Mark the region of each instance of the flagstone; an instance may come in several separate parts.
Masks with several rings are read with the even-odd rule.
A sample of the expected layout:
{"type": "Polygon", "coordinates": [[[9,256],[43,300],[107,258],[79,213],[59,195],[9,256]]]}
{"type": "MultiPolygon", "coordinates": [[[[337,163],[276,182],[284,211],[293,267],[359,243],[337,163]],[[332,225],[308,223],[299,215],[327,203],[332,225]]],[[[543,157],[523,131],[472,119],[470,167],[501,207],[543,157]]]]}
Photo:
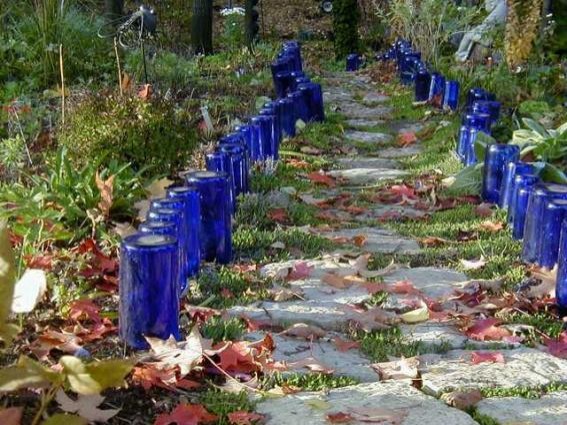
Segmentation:
{"type": "Polygon", "coordinates": [[[465,389],[533,387],[555,383],[567,383],[567,361],[535,349],[522,347],[514,350],[500,350],[505,360],[505,363],[488,363],[472,364],[470,358],[472,351],[460,350],[454,350],[444,354],[427,354],[420,356],[420,369],[422,370],[423,390],[427,393],[438,396],[446,392],[465,389]]]}
{"type": "Polygon", "coordinates": [[[377,151],[379,157],[392,159],[393,158],[400,158],[412,156],[420,154],[422,152],[422,148],[418,145],[412,145],[402,148],[398,147],[394,147],[382,149],[377,151]]]}
{"type": "MultiPolygon", "coordinates": [[[[325,425],[329,424],[327,415],[341,412],[347,414],[366,413],[371,416],[385,415],[392,415],[392,419],[398,419],[397,424],[402,425],[437,425],[441,424],[460,425],[473,425],[477,424],[469,415],[459,410],[448,407],[445,403],[424,394],[404,381],[389,381],[374,383],[362,384],[331,390],[326,394],[318,393],[300,393],[281,398],[275,398],[267,399],[257,405],[257,412],[267,415],[267,424],[276,425],[325,425]]],[[[350,421],[354,424],[364,422],[350,421]]]]}
{"type": "Polygon", "coordinates": [[[348,185],[363,185],[374,184],[386,180],[396,179],[405,176],[409,173],[403,170],[383,168],[384,169],[368,168],[353,168],[351,169],[347,169],[330,171],[328,174],[333,177],[345,180],[348,185]]]}
{"type": "Polygon", "coordinates": [[[339,111],[349,119],[383,119],[388,117],[391,111],[390,107],[383,105],[372,107],[368,107],[355,102],[341,102],[339,105],[339,111]]]}
{"type": "Polygon", "coordinates": [[[462,283],[469,280],[467,276],[460,272],[448,269],[429,267],[419,267],[415,268],[408,268],[400,269],[384,277],[385,283],[393,283],[406,280],[412,283],[414,287],[418,289],[426,296],[434,299],[447,297],[453,294],[454,290],[462,287],[462,283]]]}
{"type": "MultiPolygon", "coordinates": [[[[333,375],[338,376],[346,376],[354,378],[362,382],[375,382],[379,380],[379,376],[371,367],[371,361],[362,355],[358,349],[352,349],[342,352],[337,347],[331,340],[338,337],[343,341],[346,336],[330,333],[323,338],[311,340],[283,336],[285,335],[272,334],[276,347],[272,355],[274,360],[289,363],[295,362],[312,357],[316,359],[327,368],[334,370],[333,375]]],[[[266,335],[258,331],[244,336],[253,342],[261,339],[266,335]]],[[[299,373],[304,374],[313,373],[305,368],[288,370],[291,373],[299,373]]]]}
{"type": "Polygon", "coordinates": [[[360,143],[369,144],[382,144],[391,142],[394,139],[391,135],[383,133],[375,132],[367,132],[355,130],[347,130],[344,134],[345,138],[348,140],[360,143]]]}
{"type": "Polygon", "coordinates": [[[400,253],[411,254],[419,252],[421,249],[416,241],[411,239],[405,238],[394,232],[384,229],[373,227],[363,227],[352,229],[345,229],[329,232],[320,233],[321,236],[331,239],[340,238],[344,238],[351,239],[360,235],[367,237],[361,249],[365,252],[374,253],[385,253],[389,254],[396,253],[400,253]]]}
{"type": "Polygon", "coordinates": [[[367,104],[371,104],[382,103],[388,100],[390,98],[389,97],[383,94],[375,92],[368,92],[363,98],[363,103],[367,104]]]}
{"type": "Polygon", "coordinates": [[[345,169],[357,169],[361,168],[368,169],[395,169],[399,168],[399,163],[393,160],[376,157],[369,157],[358,156],[354,157],[346,157],[337,159],[338,164],[345,169]]]}
{"type": "Polygon", "coordinates": [[[379,125],[384,123],[384,121],[382,120],[360,119],[349,119],[345,122],[349,127],[358,128],[368,128],[375,127],[379,125]]]}
{"type": "Polygon", "coordinates": [[[484,399],[476,406],[479,413],[490,417],[502,424],[549,425],[565,425],[567,422],[567,391],[562,391],[544,395],[538,399],[529,399],[518,397],[508,397],[484,399]]]}
{"type": "Polygon", "coordinates": [[[444,344],[453,349],[463,348],[468,341],[468,337],[461,333],[452,323],[425,322],[412,325],[401,325],[400,328],[405,341],[412,342],[420,342],[429,346],[434,346],[444,344]]]}

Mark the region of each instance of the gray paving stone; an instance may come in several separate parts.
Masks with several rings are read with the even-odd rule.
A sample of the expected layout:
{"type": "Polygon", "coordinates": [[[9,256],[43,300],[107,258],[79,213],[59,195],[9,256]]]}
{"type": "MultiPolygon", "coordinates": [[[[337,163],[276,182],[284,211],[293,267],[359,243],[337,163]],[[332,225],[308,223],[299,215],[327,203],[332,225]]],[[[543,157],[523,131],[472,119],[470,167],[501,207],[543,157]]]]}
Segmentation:
{"type": "Polygon", "coordinates": [[[359,119],[358,119],[350,119],[346,121],[346,123],[349,127],[358,128],[366,128],[375,127],[379,125],[384,123],[384,121],[382,120],[359,119]]]}
{"type": "Polygon", "coordinates": [[[422,152],[422,148],[418,145],[412,145],[407,147],[401,148],[395,147],[383,149],[377,151],[377,156],[384,158],[399,158],[417,155],[422,152]]]}
{"type": "Polygon", "coordinates": [[[426,216],[426,212],[408,206],[398,205],[375,205],[377,206],[371,207],[365,212],[354,217],[356,221],[363,222],[370,220],[382,219],[383,217],[390,218],[398,216],[400,217],[419,218],[426,216]]]}
{"type": "Polygon", "coordinates": [[[375,253],[399,253],[412,254],[420,251],[419,245],[416,241],[402,237],[395,233],[385,229],[370,227],[364,227],[353,229],[345,229],[331,232],[321,233],[320,236],[326,237],[331,239],[338,238],[352,238],[359,235],[367,236],[365,243],[361,248],[364,252],[375,253]]]}
{"type": "MultiPolygon", "coordinates": [[[[326,395],[319,393],[300,393],[283,398],[273,399],[268,399],[258,404],[257,411],[268,416],[267,424],[276,425],[328,425],[327,415],[339,412],[355,414],[361,412],[380,414],[389,413],[402,420],[396,424],[405,425],[472,425],[477,424],[470,416],[463,412],[449,407],[439,400],[425,395],[413,387],[408,382],[394,381],[364,384],[332,390],[326,395]]],[[[361,424],[365,422],[352,421],[351,424],[361,424]]],[[[386,425],[392,421],[379,421],[386,425]]]]}
{"type": "Polygon", "coordinates": [[[399,133],[412,132],[416,133],[424,129],[425,125],[421,123],[407,123],[399,122],[391,126],[399,133]]]}
{"type": "Polygon", "coordinates": [[[454,290],[461,287],[461,284],[469,279],[465,274],[449,269],[443,269],[431,267],[420,267],[416,268],[401,269],[385,277],[384,280],[387,283],[394,283],[400,281],[406,280],[410,281],[413,285],[427,296],[431,298],[442,298],[453,294],[454,290]]]}
{"type": "Polygon", "coordinates": [[[475,365],[470,362],[471,351],[455,350],[442,355],[428,354],[420,356],[420,369],[422,369],[423,391],[437,396],[443,393],[461,389],[504,388],[525,387],[533,387],[555,383],[567,383],[567,361],[557,358],[538,350],[527,348],[520,348],[513,350],[501,350],[506,363],[482,363],[475,365]]]}
{"type": "Polygon", "coordinates": [[[480,413],[491,417],[504,425],[510,424],[525,425],[563,425],[567,424],[567,392],[563,391],[544,395],[539,399],[528,399],[517,397],[492,398],[482,400],[476,407],[480,413]]]}
{"type": "Polygon", "coordinates": [[[396,179],[405,176],[409,173],[404,170],[384,168],[380,169],[372,168],[354,168],[352,169],[334,170],[329,172],[328,174],[336,178],[344,179],[347,185],[370,185],[387,180],[396,179]]]}
{"type": "MultiPolygon", "coordinates": [[[[296,362],[311,357],[313,357],[329,368],[334,370],[334,376],[348,376],[357,379],[361,382],[375,382],[379,380],[378,374],[370,367],[371,361],[363,356],[358,349],[353,349],[343,352],[339,351],[334,343],[331,342],[332,338],[338,336],[342,339],[346,339],[344,335],[332,334],[330,334],[318,340],[309,341],[309,340],[288,337],[280,335],[272,335],[276,346],[275,351],[271,354],[275,361],[280,361],[288,363],[296,362]]],[[[246,336],[243,338],[255,341],[262,339],[264,334],[257,332],[246,336]]],[[[288,372],[302,373],[307,374],[311,372],[304,368],[303,369],[291,370],[288,372]]]]}
{"type": "Polygon", "coordinates": [[[323,94],[325,104],[326,103],[336,104],[342,102],[353,102],[353,95],[348,91],[340,87],[326,87],[323,94]]]}
{"type": "Polygon", "coordinates": [[[394,139],[391,135],[383,133],[372,132],[368,132],[353,130],[348,130],[344,133],[345,139],[355,142],[369,144],[382,144],[391,142],[394,139]]]}
{"type": "Polygon", "coordinates": [[[400,329],[406,341],[411,342],[421,342],[427,345],[438,345],[442,343],[446,343],[453,349],[463,348],[469,339],[458,330],[453,324],[448,323],[426,322],[413,325],[400,325],[400,329]]]}
{"type": "Polygon", "coordinates": [[[382,103],[388,100],[390,98],[389,97],[383,94],[375,92],[368,92],[363,98],[363,103],[374,105],[372,104],[382,103]]]}
{"type": "Polygon", "coordinates": [[[359,168],[374,169],[395,169],[399,168],[399,163],[393,160],[375,157],[366,157],[358,156],[356,157],[349,157],[339,158],[337,161],[340,166],[345,169],[355,169],[359,168]]]}
{"type": "Polygon", "coordinates": [[[339,111],[349,119],[383,119],[388,117],[391,111],[391,108],[387,106],[381,105],[373,107],[368,107],[355,102],[342,102],[339,106],[339,111]]]}

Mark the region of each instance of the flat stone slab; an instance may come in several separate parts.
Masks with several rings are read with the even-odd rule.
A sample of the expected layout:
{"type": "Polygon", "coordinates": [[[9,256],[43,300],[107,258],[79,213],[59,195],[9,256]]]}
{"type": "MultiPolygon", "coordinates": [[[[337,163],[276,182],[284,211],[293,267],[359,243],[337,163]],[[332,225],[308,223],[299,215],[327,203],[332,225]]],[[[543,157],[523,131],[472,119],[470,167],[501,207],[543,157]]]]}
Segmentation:
{"type": "Polygon", "coordinates": [[[552,356],[544,352],[529,348],[519,348],[514,350],[500,350],[504,357],[506,363],[482,363],[475,365],[470,362],[471,351],[459,350],[454,350],[442,355],[428,354],[420,356],[420,369],[422,369],[423,391],[433,395],[438,396],[446,392],[462,389],[532,387],[554,383],[567,383],[567,361],[552,356]]]}
{"type": "Polygon", "coordinates": [[[356,128],[366,128],[375,127],[379,125],[384,123],[384,121],[382,120],[359,119],[358,119],[350,119],[346,121],[346,123],[349,127],[356,128]]]}
{"type": "Polygon", "coordinates": [[[341,88],[335,87],[327,87],[324,91],[323,95],[325,103],[333,103],[335,104],[343,102],[353,102],[353,95],[348,91],[341,88]]]}
{"type": "Polygon", "coordinates": [[[438,345],[443,343],[448,344],[451,348],[456,349],[463,348],[469,339],[466,336],[459,332],[455,326],[449,323],[444,323],[426,322],[413,325],[400,325],[400,329],[406,341],[411,342],[420,342],[427,345],[438,345]]]}
{"type": "Polygon", "coordinates": [[[356,157],[351,157],[339,158],[337,161],[340,166],[345,169],[357,169],[361,168],[366,169],[395,169],[399,168],[399,164],[393,160],[375,157],[366,157],[358,156],[356,157]]]}
{"type": "Polygon", "coordinates": [[[544,395],[539,399],[529,399],[517,397],[509,397],[485,399],[478,403],[476,407],[480,413],[491,417],[496,420],[501,424],[534,425],[563,425],[567,424],[567,392],[563,391],[544,395]]]}
{"type": "Polygon", "coordinates": [[[383,94],[375,92],[371,92],[366,94],[363,98],[363,103],[367,104],[371,104],[382,103],[388,100],[390,98],[389,97],[383,94]]]}
{"type": "Polygon", "coordinates": [[[348,118],[351,119],[382,119],[388,117],[391,111],[390,107],[382,105],[371,107],[365,106],[355,102],[342,102],[340,105],[340,112],[348,118]]]}
{"type": "Polygon", "coordinates": [[[394,232],[380,228],[370,227],[363,227],[354,229],[346,229],[337,231],[320,233],[320,236],[331,239],[340,238],[346,238],[351,239],[357,236],[362,235],[366,237],[366,241],[361,248],[362,251],[370,253],[385,253],[389,254],[396,253],[400,253],[411,254],[420,252],[421,248],[416,241],[402,237],[394,232]]]}
{"type": "Polygon", "coordinates": [[[425,125],[421,123],[402,123],[398,122],[400,123],[396,123],[391,126],[392,128],[396,129],[397,133],[403,133],[410,132],[417,133],[422,130],[424,129],[425,125]]]}
{"type": "MultiPolygon", "coordinates": [[[[339,351],[334,343],[330,342],[333,337],[338,336],[330,334],[323,338],[313,341],[272,334],[276,347],[272,355],[275,361],[280,361],[290,363],[313,357],[319,361],[325,366],[334,370],[334,376],[348,376],[357,379],[361,382],[375,382],[379,380],[378,374],[370,367],[371,361],[361,355],[360,351],[356,349],[351,349],[344,352],[339,351]]],[[[265,335],[259,332],[245,336],[245,338],[254,341],[261,340],[265,335]]],[[[288,371],[305,374],[313,373],[304,368],[288,371]]],[[[345,339],[344,334],[339,337],[345,339]]]]}
{"type": "MultiPolygon", "coordinates": [[[[394,419],[401,419],[395,424],[404,425],[473,425],[477,424],[470,416],[463,412],[449,407],[442,402],[426,395],[413,387],[407,382],[393,381],[357,385],[331,390],[328,394],[314,393],[300,393],[277,399],[268,399],[258,404],[257,411],[268,416],[266,424],[277,425],[328,425],[327,415],[340,412],[353,415],[360,414],[365,414],[369,416],[392,415],[392,421],[371,421],[375,423],[391,424],[394,419]]],[[[349,422],[353,425],[357,424],[370,423],[353,420],[349,422]]]]}
{"type": "Polygon", "coordinates": [[[354,169],[334,170],[329,172],[328,174],[336,178],[344,179],[347,185],[353,185],[358,186],[375,184],[376,183],[387,180],[396,179],[407,175],[409,173],[402,170],[385,168],[381,169],[369,168],[352,168],[354,169]]]}
{"type": "Polygon", "coordinates": [[[361,222],[385,218],[399,217],[414,218],[419,218],[424,217],[427,213],[422,210],[415,209],[409,206],[397,205],[378,205],[369,208],[367,212],[355,216],[355,220],[361,222]]]}
{"type": "Polygon", "coordinates": [[[383,133],[375,132],[367,132],[355,130],[347,130],[344,134],[345,138],[350,141],[367,144],[383,144],[391,142],[394,139],[391,135],[383,133]]]}
{"type": "Polygon", "coordinates": [[[399,158],[412,156],[420,154],[422,152],[422,148],[418,145],[413,145],[401,148],[395,147],[390,148],[382,149],[377,152],[378,156],[384,158],[399,158]]]}
{"type": "Polygon", "coordinates": [[[419,267],[415,268],[400,269],[391,274],[384,277],[385,283],[393,283],[405,280],[409,281],[426,296],[435,299],[444,298],[453,294],[454,290],[462,287],[462,283],[469,280],[465,274],[453,270],[430,267],[419,267]]]}

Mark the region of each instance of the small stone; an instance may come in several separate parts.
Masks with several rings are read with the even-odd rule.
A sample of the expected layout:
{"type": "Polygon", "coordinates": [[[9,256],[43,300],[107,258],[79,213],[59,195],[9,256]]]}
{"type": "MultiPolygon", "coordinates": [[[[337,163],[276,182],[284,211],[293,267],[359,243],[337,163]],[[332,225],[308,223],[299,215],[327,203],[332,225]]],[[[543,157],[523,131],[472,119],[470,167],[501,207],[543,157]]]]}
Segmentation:
{"type": "Polygon", "coordinates": [[[382,144],[390,142],[393,140],[393,137],[389,134],[373,132],[366,132],[354,130],[347,130],[345,133],[345,138],[351,141],[368,144],[382,144]]]}
{"type": "Polygon", "coordinates": [[[357,385],[331,390],[326,396],[320,393],[300,393],[277,399],[268,399],[258,404],[257,411],[268,416],[267,425],[328,425],[327,415],[339,413],[366,412],[378,411],[383,412],[390,412],[398,419],[404,418],[397,423],[401,425],[476,425],[475,421],[466,413],[449,407],[442,402],[426,395],[410,385],[408,381],[388,381],[384,382],[357,385]],[[312,401],[322,401],[323,409],[312,407],[312,401]]]}
{"type": "Polygon", "coordinates": [[[393,169],[356,168],[355,169],[337,170],[331,171],[327,173],[333,177],[343,179],[350,185],[371,185],[386,180],[396,179],[404,176],[408,174],[406,171],[393,169]]]}
{"type": "Polygon", "coordinates": [[[420,356],[422,371],[423,386],[422,391],[437,396],[443,393],[458,390],[495,388],[535,387],[555,383],[567,383],[567,361],[554,357],[549,354],[530,348],[519,348],[514,350],[501,350],[504,357],[504,363],[488,363],[472,364],[470,360],[472,351],[454,350],[442,355],[428,354],[420,356]]]}
{"type": "Polygon", "coordinates": [[[422,152],[422,148],[418,145],[413,145],[401,148],[395,147],[397,148],[389,148],[378,151],[378,156],[384,158],[399,158],[412,156],[420,154],[422,152]]]}
{"type": "Polygon", "coordinates": [[[478,412],[493,418],[499,423],[504,424],[563,425],[567,423],[567,392],[563,391],[544,395],[538,399],[529,399],[518,397],[508,397],[484,399],[477,406],[478,412]]]}

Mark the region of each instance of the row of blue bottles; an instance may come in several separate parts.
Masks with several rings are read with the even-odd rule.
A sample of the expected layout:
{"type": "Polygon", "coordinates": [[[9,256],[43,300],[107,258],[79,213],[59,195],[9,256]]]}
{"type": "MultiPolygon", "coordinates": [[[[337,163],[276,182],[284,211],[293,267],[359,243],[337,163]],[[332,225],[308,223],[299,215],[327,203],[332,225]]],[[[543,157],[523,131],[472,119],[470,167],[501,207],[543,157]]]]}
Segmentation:
{"type": "Polygon", "coordinates": [[[352,53],[347,56],[346,61],[346,71],[349,72],[353,72],[358,70],[361,66],[362,65],[362,61],[361,56],[357,53],[352,53]]]}

